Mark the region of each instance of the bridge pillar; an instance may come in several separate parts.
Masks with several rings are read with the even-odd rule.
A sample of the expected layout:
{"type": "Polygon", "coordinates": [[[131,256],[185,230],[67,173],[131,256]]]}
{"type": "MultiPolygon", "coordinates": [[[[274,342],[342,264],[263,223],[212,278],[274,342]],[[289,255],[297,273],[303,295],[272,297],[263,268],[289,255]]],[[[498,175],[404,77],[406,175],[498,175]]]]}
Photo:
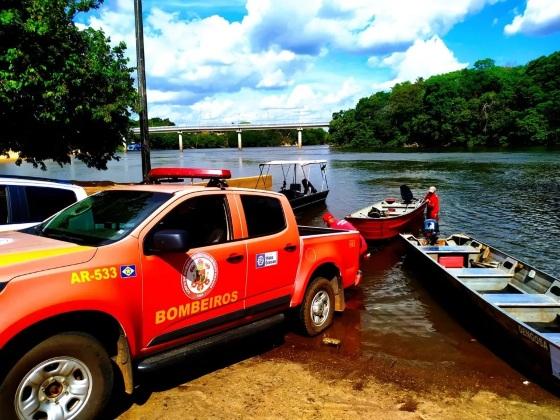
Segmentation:
{"type": "Polygon", "coordinates": [[[238,149],[241,150],[242,150],[242,130],[238,129],[237,131],[238,145],[238,149]]]}
{"type": "Polygon", "coordinates": [[[298,133],[298,148],[302,148],[302,128],[299,128],[297,129],[298,133]]]}
{"type": "Polygon", "coordinates": [[[178,132],[179,149],[180,152],[183,152],[183,141],[182,132],[178,132]]]}

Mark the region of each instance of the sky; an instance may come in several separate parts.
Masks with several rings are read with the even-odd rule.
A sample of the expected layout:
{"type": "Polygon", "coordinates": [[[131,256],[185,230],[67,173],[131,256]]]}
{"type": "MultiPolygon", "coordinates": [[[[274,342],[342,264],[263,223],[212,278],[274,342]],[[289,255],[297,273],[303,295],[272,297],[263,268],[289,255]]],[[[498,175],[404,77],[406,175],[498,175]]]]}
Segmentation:
{"type": "MultiPolygon", "coordinates": [[[[470,67],[479,59],[491,58],[500,66],[523,65],[536,58],[560,50],[560,0],[142,0],[148,105],[148,117],[168,118],[179,125],[220,125],[242,122],[309,122],[330,121],[333,112],[353,108],[359,99],[390,88],[395,84],[470,67]]],[[[134,0],[105,0],[99,9],[77,16],[78,26],[102,29],[113,44],[125,41],[131,68],[136,66],[134,19],[134,0]]]]}

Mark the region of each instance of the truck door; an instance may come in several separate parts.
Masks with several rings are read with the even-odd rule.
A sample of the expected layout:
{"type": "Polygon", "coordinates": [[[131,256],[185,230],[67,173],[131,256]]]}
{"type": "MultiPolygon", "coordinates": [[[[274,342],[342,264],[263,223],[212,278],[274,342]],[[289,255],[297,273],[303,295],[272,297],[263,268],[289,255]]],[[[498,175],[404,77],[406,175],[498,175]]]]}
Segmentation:
{"type": "Polygon", "coordinates": [[[235,322],[243,314],[245,293],[246,273],[246,250],[242,241],[234,241],[234,228],[232,217],[226,193],[205,194],[185,199],[171,210],[149,229],[143,240],[144,253],[142,259],[143,285],[143,332],[142,347],[148,347],[169,342],[178,339],[194,339],[216,331],[225,325],[235,322]],[[187,232],[191,247],[187,252],[156,254],[150,253],[149,246],[151,238],[155,232],[164,229],[179,229],[187,232]]]}
{"type": "Polygon", "coordinates": [[[299,263],[300,255],[300,244],[297,226],[290,226],[285,215],[281,200],[272,196],[241,194],[241,201],[245,217],[248,232],[247,249],[248,273],[247,288],[247,309],[264,301],[269,302],[286,303],[290,300],[299,263]]]}

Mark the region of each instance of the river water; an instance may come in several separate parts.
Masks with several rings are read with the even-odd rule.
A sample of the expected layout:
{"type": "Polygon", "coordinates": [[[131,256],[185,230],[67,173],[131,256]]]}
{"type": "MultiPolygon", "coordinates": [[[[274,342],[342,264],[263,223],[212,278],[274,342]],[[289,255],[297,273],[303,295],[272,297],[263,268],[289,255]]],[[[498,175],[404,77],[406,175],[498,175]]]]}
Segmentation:
{"type": "MultiPolygon", "coordinates": [[[[327,210],[339,217],[389,196],[398,196],[400,184],[407,184],[416,196],[421,197],[430,185],[437,186],[441,204],[440,227],[442,234],[465,232],[555,276],[560,277],[558,250],[560,243],[560,152],[416,153],[356,153],[333,151],[323,145],[299,149],[290,147],[276,148],[219,149],[152,152],[152,167],[171,166],[218,168],[229,168],[234,177],[258,175],[258,163],[274,159],[324,159],[328,161],[327,174],[330,191],[325,208],[310,210],[300,219],[300,223],[322,226],[321,215],[327,210]]],[[[397,241],[371,245],[372,257],[363,264],[364,278],[359,290],[352,292],[348,301],[349,309],[337,322],[331,333],[343,339],[343,352],[349,360],[366,360],[359,369],[366,369],[365,364],[381,355],[391,360],[404,360],[407,368],[402,371],[398,379],[384,378],[402,383],[404,377],[424,381],[429,377],[436,382],[448,382],[451,376],[461,386],[483,386],[498,392],[513,392],[511,382],[522,384],[521,376],[481,344],[436,302],[421,284],[413,267],[403,264],[403,249],[397,241]]],[[[17,167],[12,163],[0,162],[0,174],[9,174],[80,180],[110,180],[118,182],[138,182],[141,178],[140,154],[136,151],[121,155],[120,162],[110,162],[108,171],[90,170],[78,161],[63,168],[49,163],[46,173],[27,165],[17,167]]],[[[317,353],[323,351],[319,341],[310,340],[317,353]]],[[[387,377],[387,371],[368,366],[380,376],[387,377]]],[[[281,179],[278,173],[273,173],[274,184],[278,186],[281,179]]],[[[311,177],[315,187],[321,183],[318,179],[311,177]]],[[[291,338],[301,345],[308,345],[296,338],[291,338]]]]}

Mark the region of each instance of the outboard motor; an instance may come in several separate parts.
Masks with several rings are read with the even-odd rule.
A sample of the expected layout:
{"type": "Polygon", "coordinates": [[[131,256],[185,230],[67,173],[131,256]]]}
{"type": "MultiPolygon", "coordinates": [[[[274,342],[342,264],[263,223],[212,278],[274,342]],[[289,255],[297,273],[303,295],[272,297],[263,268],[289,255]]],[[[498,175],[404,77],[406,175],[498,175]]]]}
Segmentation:
{"type": "Polygon", "coordinates": [[[423,233],[424,237],[428,240],[429,244],[432,245],[436,244],[438,238],[439,230],[439,224],[437,220],[433,219],[425,219],[423,226],[423,233]]]}
{"type": "Polygon", "coordinates": [[[410,189],[407,185],[401,185],[400,188],[401,197],[404,204],[410,204],[414,198],[412,193],[410,189]]]}

